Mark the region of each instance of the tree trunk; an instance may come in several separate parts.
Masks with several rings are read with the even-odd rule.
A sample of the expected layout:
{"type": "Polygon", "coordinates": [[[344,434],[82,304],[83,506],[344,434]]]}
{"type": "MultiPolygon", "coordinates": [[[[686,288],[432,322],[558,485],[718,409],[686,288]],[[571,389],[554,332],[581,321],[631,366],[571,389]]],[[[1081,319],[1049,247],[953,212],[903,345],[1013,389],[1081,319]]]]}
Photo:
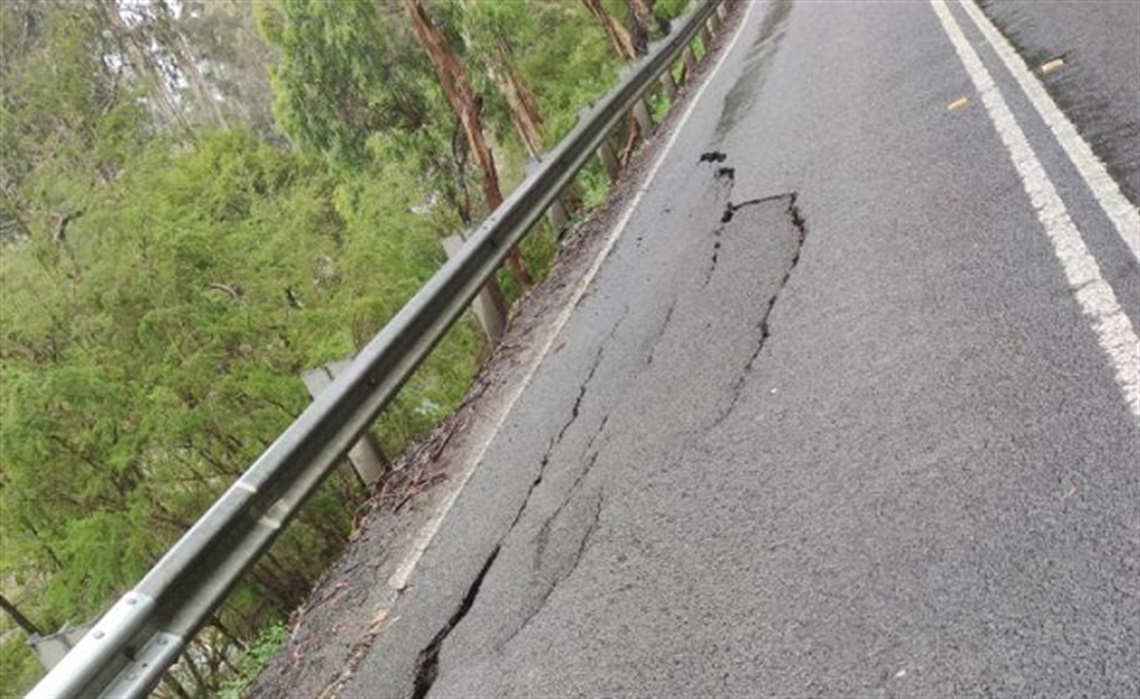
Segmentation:
{"type": "Polygon", "coordinates": [[[602,4],[602,0],[582,0],[583,4],[606,33],[610,40],[615,50],[625,60],[633,60],[636,54],[630,33],[625,28],[618,19],[609,13],[602,4]]]}
{"type": "Polygon", "coordinates": [[[178,35],[178,41],[179,45],[175,53],[180,69],[204,114],[208,116],[212,125],[221,129],[227,129],[229,125],[219,103],[212,95],[208,84],[184,37],[178,35]]]}
{"type": "Polygon", "coordinates": [[[168,126],[180,126],[190,133],[189,127],[171,96],[162,72],[153,59],[145,45],[124,21],[117,5],[113,0],[104,0],[102,7],[107,24],[119,47],[129,58],[137,78],[144,79],[149,85],[152,99],[168,126]]]}
{"type": "MultiPolygon", "coordinates": [[[[483,173],[483,193],[489,210],[494,211],[503,201],[493,154],[487,144],[483,133],[481,113],[481,101],[477,96],[463,67],[448,45],[445,37],[432,21],[421,0],[403,0],[417,39],[427,54],[442,88],[460,120],[471,151],[483,173]]],[[[508,254],[509,265],[517,283],[523,288],[531,285],[531,279],[516,248],[508,254]]]]}
{"type": "Polygon", "coordinates": [[[0,595],[0,609],[7,613],[10,618],[30,636],[42,636],[40,630],[11,603],[2,595],[0,595]]]}
{"type": "Polygon", "coordinates": [[[228,128],[228,124],[220,104],[214,99],[207,81],[201,70],[189,41],[177,23],[166,0],[152,1],[152,11],[157,14],[155,21],[158,27],[155,38],[165,44],[176,63],[178,70],[185,80],[198,106],[201,116],[212,126],[223,129],[228,128]]]}
{"type": "Polygon", "coordinates": [[[649,30],[653,18],[650,0],[626,0],[630,13],[631,33],[631,40],[636,54],[641,56],[648,54],[649,30]]]}
{"type": "Polygon", "coordinates": [[[532,159],[537,159],[542,151],[542,120],[536,99],[524,76],[515,69],[505,47],[500,45],[497,51],[497,64],[491,71],[491,76],[508,105],[512,122],[532,159]]]}

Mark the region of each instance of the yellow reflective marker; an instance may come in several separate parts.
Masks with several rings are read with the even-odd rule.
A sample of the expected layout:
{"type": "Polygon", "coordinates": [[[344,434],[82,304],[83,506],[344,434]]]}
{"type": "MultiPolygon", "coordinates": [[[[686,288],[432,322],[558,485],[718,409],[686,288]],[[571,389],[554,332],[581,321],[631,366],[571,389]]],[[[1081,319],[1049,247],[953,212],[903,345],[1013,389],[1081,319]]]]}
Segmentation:
{"type": "Polygon", "coordinates": [[[969,102],[969,97],[961,97],[949,103],[946,107],[947,111],[954,111],[962,108],[966,106],[969,102]]]}
{"type": "Polygon", "coordinates": [[[1046,74],[1055,71],[1064,65],[1064,62],[1062,58],[1055,58],[1043,63],[1040,67],[1041,74],[1046,74]]]}

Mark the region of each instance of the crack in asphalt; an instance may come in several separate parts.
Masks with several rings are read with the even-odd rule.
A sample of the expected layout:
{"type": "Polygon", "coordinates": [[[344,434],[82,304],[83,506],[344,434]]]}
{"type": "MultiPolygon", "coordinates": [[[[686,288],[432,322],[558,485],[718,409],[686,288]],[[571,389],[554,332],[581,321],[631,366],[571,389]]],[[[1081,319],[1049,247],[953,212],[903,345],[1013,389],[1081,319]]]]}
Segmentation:
{"type": "Polygon", "coordinates": [[[588,441],[584,451],[588,451],[592,448],[598,437],[599,437],[609,421],[610,414],[606,413],[600,422],[598,427],[588,441]]]}
{"type": "Polygon", "coordinates": [[[587,475],[597,463],[600,452],[594,452],[586,459],[586,467],[579,472],[563,500],[555,510],[544,522],[535,539],[535,550],[532,561],[532,569],[540,569],[545,550],[549,540],[549,535],[554,523],[565,508],[571,501],[587,475]]]}
{"type": "MultiPolygon", "coordinates": [[[[550,442],[540,462],[538,473],[529,486],[521,504],[513,519],[484,562],[479,572],[467,589],[457,608],[427,646],[418,653],[414,679],[412,699],[423,699],[430,691],[439,674],[439,655],[442,644],[473,606],[483,582],[498,556],[506,539],[522,519],[533,494],[542,481],[554,451],[561,442],[569,429],[578,419],[588,388],[603,360],[606,346],[613,338],[631,309],[627,305],[617,321],[599,346],[588,372],[581,384],[569,418],[550,442]]],[[[576,567],[585,545],[596,526],[596,518],[600,513],[600,506],[582,542],[570,570],[576,567]]],[[[596,453],[588,466],[575,482],[575,487],[596,460],[596,453]]],[[[608,413],[598,429],[599,433],[608,419],[608,413]]],[[[598,436],[596,432],[590,443],[598,436]]],[[[561,581],[561,576],[554,584],[561,581]]]]}
{"type": "MultiPolygon", "coordinates": [[[[538,603],[528,612],[523,620],[499,646],[501,648],[507,645],[528,626],[531,621],[540,613],[557,587],[576,570],[590,544],[592,538],[598,527],[604,504],[604,494],[599,489],[594,507],[590,515],[586,529],[579,540],[576,549],[567,566],[556,574],[553,580],[546,586],[538,603]]],[[[579,476],[567,497],[551,517],[546,520],[540,533],[540,550],[536,550],[534,567],[541,566],[541,550],[544,550],[550,527],[567,504],[571,501],[573,492],[581,483],[585,476],[597,461],[598,453],[596,452],[590,457],[588,466],[579,476]]]]}
{"type": "Polygon", "coordinates": [[[443,628],[441,628],[426,647],[420,651],[417,660],[412,699],[422,699],[427,696],[438,675],[439,663],[439,654],[442,643],[468,612],[473,605],[483,581],[491,568],[501,549],[501,541],[489,555],[478,574],[466,591],[459,605],[443,628]]]}
{"type": "Polygon", "coordinates": [[[652,338],[650,350],[646,358],[645,364],[650,367],[654,362],[657,346],[667,330],[672,320],[678,301],[675,297],[668,308],[662,323],[652,338]]]}

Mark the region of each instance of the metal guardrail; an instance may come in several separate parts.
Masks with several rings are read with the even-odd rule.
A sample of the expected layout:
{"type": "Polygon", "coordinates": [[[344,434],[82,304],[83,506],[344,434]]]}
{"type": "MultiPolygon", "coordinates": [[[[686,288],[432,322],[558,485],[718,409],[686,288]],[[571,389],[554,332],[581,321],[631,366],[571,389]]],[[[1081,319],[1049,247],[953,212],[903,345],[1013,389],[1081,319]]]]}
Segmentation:
{"type": "Polygon", "coordinates": [[[547,156],[543,167],[531,175],[486,219],[458,253],[441,268],[315,400],[130,591],[118,601],[28,695],[26,699],[61,699],[77,697],[141,697],[149,693],[245,572],[270,545],[307,498],[388,403],[501,264],[507,254],[538,221],[621,120],[677,60],[699,32],[707,42],[707,23],[723,0],[704,0],[667,39],[634,65],[616,88],[584,115],[568,136],[547,156]]]}

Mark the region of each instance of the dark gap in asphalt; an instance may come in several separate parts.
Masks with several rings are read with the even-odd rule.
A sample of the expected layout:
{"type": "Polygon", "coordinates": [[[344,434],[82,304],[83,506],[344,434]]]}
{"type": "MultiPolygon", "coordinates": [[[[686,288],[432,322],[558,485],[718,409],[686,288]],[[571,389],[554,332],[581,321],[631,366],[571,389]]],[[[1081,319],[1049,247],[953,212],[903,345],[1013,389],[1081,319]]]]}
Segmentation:
{"type": "Polygon", "coordinates": [[[420,652],[417,661],[412,699],[423,699],[430,691],[438,675],[440,647],[445,639],[470,610],[485,578],[501,549],[501,542],[495,548],[466,592],[461,603],[443,628],[438,631],[431,643],[420,652]]]}
{"type": "MultiPolygon", "coordinates": [[[[725,224],[731,221],[734,210],[731,203],[731,197],[735,184],[735,168],[725,166],[714,169],[714,179],[718,182],[727,182],[727,195],[728,203],[724,214],[721,218],[720,225],[713,229],[714,244],[710,267],[706,274],[704,285],[707,286],[711,279],[719,260],[719,255],[722,245],[720,238],[723,232],[725,224]]],[[[727,158],[727,154],[718,151],[702,154],[700,162],[712,162],[717,163],[724,162],[727,158]]]]}

